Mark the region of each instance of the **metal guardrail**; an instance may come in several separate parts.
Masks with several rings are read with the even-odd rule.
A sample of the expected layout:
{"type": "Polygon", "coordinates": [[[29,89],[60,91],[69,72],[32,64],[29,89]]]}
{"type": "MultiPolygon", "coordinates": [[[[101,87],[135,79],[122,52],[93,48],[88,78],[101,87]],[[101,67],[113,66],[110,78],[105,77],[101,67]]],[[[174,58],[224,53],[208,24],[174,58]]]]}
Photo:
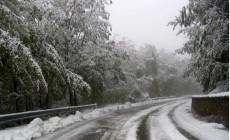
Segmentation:
{"type": "Polygon", "coordinates": [[[177,96],[167,96],[163,97],[159,97],[149,98],[152,100],[157,100],[170,98],[175,98],[177,96]]]}
{"type": "Polygon", "coordinates": [[[0,115],[0,124],[4,124],[10,122],[18,121],[28,119],[39,117],[46,116],[48,116],[52,114],[56,114],[61,113],[68,112],[68,113],[77,111],[81,111],[87,109],[93,109],[97,108],[97,104],[90,104],[88,105],[76,106],[72,106],[60,108],[49,109],[45,110],[40,110],[24,112],[18,113],[14,113],[10,114],[0,115]]]}

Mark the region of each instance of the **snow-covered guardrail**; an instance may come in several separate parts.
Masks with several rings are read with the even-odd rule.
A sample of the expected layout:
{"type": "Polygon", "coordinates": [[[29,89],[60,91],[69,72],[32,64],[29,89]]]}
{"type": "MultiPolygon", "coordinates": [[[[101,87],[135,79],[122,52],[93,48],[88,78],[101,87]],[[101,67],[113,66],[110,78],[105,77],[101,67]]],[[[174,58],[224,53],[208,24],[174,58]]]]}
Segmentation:
{"type": "Polygon", "coordinates": [[[175,98],[177,96],[167,96],[163,97],[159,97],[149,98],[152,100],[158,100],[171,98],[175,98]]]}
{"type": "Polygon", "coordinates": [[[24,112],[8,114],[0,115],[0,124],[5,124],[11,122],[23,120],[28,119],[39,117],[48,116],[52,114],[67,113],[78,111],[80,111],[88,109],[93,109],[97,108],[97,104],[90,104],[88,105],[76,106],[72,106],[60,108],[49,109],[45,110],[40,110],[24,112]]]}

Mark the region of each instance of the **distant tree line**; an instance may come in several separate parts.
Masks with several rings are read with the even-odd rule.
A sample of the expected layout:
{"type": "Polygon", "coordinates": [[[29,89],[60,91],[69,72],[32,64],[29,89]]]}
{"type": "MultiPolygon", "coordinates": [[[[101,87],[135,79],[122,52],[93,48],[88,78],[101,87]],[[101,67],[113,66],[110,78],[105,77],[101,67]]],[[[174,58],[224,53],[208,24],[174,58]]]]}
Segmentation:
{"type": "Polygon", "coordinates": [[[188,63],[189,59],[181,59],[181,60],[172,53],[163,50],[159,51],[153,45],[147,44],[142,47],[139,51],[135,50],[134,45],[132,41],[123,40],[117,42],[116,46],[121,50],[128,53],[128,59],[120,62],[122,62],[122,67],[124,71],[125,78],[125,82],[120,82],[119,86],[115,86],[107,90],[106,91],[105,95],[111,97],[106,99],[110,102],[123,102],[128,101],[133,102],[142,101],[149,98],[165,96],[177,96],[193,94],[197,94],[201,93],[201,89],[199,85],[195,82],[194,78],[182,78],[182,71],[188,63]]]}

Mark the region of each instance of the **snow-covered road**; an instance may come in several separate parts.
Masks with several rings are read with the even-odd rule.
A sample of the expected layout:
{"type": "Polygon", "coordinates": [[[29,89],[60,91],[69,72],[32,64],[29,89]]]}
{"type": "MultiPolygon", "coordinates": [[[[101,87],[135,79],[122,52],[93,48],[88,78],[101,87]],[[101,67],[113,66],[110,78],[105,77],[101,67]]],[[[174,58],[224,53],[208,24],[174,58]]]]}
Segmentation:
{"type": "Polygon", "coordinates": [[[157,102],[149,105],[137,106],[132,107],[127,109],[116,110],[116,111],[98,118],[83,121],[65,128],[66,129],[60,129],[53,133],[40,138],[42,140],[53,140],[51,139],[60,140],[91,140],[89,139],[98,140],[114,140],[116,139],[121,140],[126,139],[130,139],[132,140],[135,136],[136,138],[136,129],[138,125],[138,124],[145,116],[149,114],[149,113],[161,108],[162,107],[170,104],[177,99],[173,99],[173,100],[166,101],[168,100],[164,100],[161,102],[157,102]]]}
{"type": "MultiPolygon", "coordinates": [[[[103,108],[84,114],[79,118],[79,114],[65,118],[61,121],[54,121],[59,118],[51,118],[48,122],[44,122],[44,126],[35,129],[37,133],[32,133],[37,135],[41,134],[46,134],[38,138],[36,139],[41,140],[109,140],[188,140],[229,140],[229,132],[223,125],[214,123],[209,123],[198,120],[193,117],[190,110],[191,106],[191,99],[187,97],[182,97],[180,98],[172,98],[166,99],[152,100],[148,102],[133,104],[120,105],[107,108],[103,108]],[[68,125],[61,128],[62,125],[55,124],[56,122],[60,122],[64,124],[69,121],[76,119],[75,123],[68,125]],[[55,125],[46,125],[52,122],[52,120],[55,125]],[[49,134],[43,133],[45,132],[49,132],[49,134]],[[43,130],[45,127],[46,131],[43,130]],[[55,126],[55,129],[52,128],[55,126]]],[[[17,139],[19,135],[25,135],[26,134],[17,132],[17,139]]],[[[0,135],[5,133],[0,131],[0,135]]],[[[26,128],[26,132],[30,132],[26,128]]],[[[33,126],[31,123],[29,126],[33,126]]],[[[28,127],[32,129],[32,127],[28,127]]]]}
{"type": "Polygon", "coordinates": [[[200,121],[194,118],[191,113],[190,110],[191,99],[185,98],[178,98],[172,100],[166,101],[164,100],[148,105],[132,107],[127,109],[118,110],[114,112],[95,119],[87,120],[81,122],[59,130],[53,133],[40,138],[42,140],[49,140],[53,139],[58,140],[87,140],[91,139],[96,140],[158,140],[185,140],[189,139],[196,140],[227,140],[229,136],[228,134],[228,130],[224,128],[221,124],[208,123],[200,121]]]}

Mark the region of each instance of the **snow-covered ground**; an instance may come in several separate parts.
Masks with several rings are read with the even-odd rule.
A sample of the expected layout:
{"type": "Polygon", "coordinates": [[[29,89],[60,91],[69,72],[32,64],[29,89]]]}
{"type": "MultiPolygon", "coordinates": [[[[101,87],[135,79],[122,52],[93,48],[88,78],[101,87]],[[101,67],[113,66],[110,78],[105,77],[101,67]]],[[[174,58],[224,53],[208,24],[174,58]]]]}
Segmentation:
{"type": "Polygon", "coordinates": [[[127,140],[135,140],[136,138],[136,136],[137,128],[140,123],[141,119],[150,113],[165,106],[170,106],[171,103],[166,103],[168,104],[161,105],[144,110],[137,113],[126,122],[123,127],[118,137],[118,139],[123,139],[125,138],[127,140]]]}
{"type": "Polygon", "coordinates": [[[191,98],[186,100],[181,100],[171,103],[147,109],[138,113],[127,121],[122,130],[120,135],[126,135],[120,137],[126,140],[136,140],[137,136],[138,126],[140,125],[140,121],[143,116],[148,115],[147,123],[146,126],[149,130],[148,134],[150,139],[155,140],[169,139],[174,140],[187,140],[188,138],[178,130],[178,127],[193,137],[200,140],[229,140],[229,130],[221,124],[215,123],[208,123],[195,118],[194,117],[191,112],[191,98]],[[174,124],[171,119],[175,121],[177,125],[174,124]],[[157,112],[152,112],[155,110],[157,112]],[[170,114],[171,116],[173,118],[170,118],[170,114]],[[161,109],[158,111],[156,110],[161,109]]]}
{"type": "Polygon", "coordinates": [[[178,140],[185,140],[189,138],[184,134],[186,133],[200,140],[225,140],[229,139],[229,131],[221,124],[204,122],[194,118],[191,112],[191,99],[187,97],[185,98],[172,98],[147,101],[133,104],[129,103],[117,105],[112,105],[105,107],[96,109],[92,111],[81,112],[76,112],[76,114],[61,118],[56,116],[44,121],[38,118],[34,119],[30,124],[24,126],[12,128],[0,131],[0,140],[27,140],[40,137],[45,140],[54,139],[64,139],[68,140],[73,138],[76,139],[83,139],[92,138],[104,140],[110,139],[125,140],[133,140],[140,139],[140,133],[145,133],[148,135],[148,139],[157,140],[165,139],[178,140]],[[147,132],[142,132],[140,126],[145,126],[147,132]],[[183,129],[183,133],[178,129],[183,129]]]}
{"type": "Polygon", "coordinates": [[[191,112],[191,101],[190,101],[185,104],[182,105],[177,108],[176,109],[173,115],[175,120],[178,124],[179,125],[188,132],[200,140],[228,140],[229,138],[229,130],[226,129],[222,124],[214,123],[208,123],[203,121],[197,120],[199,119],[194,118],[191,112]]]}
{"type": "Polygon", "coordinates": [[[63,128],[71,124],[80,122],[84,120],[89,120],[95,118],[97,118],[106,114],[111,113],[117,110],[126,109],[133,107],[146,105],[159,102],[166,101],[174,100],[174,97],[169,99],[149,100],[144,102],[136,103],[132,104],[130,103],[115,105],[110,105],[106,107],[100,108],[98,108],[90,112],[87,111],[82,113],[77,111],[74,115],[70,115],[66,117],[60,117],[56,116],[44,121],[39,118],[37,118],[32,121],[27,125],[18,127],[11,128],[3,130],[0,130],[0,140],[29,140],[33,138],[37,138],[49,133],[53,133],[54,131],[58,129],[63,128]]]}
{"type": "Polygon", "coordinates": [[[177,129],[176,127],[172,122],[169,117],[169,113],[172,109],[181,104],[185,102],[186,101],[179,101],[181,102],[177,102],[169,106],[166,106],[163,108],[158,112],[154,114],[150,115],[149,122],[148,124],[150,125],[150,138],[153,140],[169,139],[174,140],[186,140],[187,138],[182,135],[177,129]]]}
{"type": "Polygon", "coordinates": [[[208,123],[195,118],[194,117],[191,112],[191,100],[189,100],[181,104],[181,103],[178,102],[170,106],[167,106],[163,108],[157,113],[153,115],[150,115],[149,121],[150,129],[150,136],[152,140],[161,139],[183,140],[187,139],[184,135],[180,133],[177,127],[179,127],[197,139],[202,140],[228,140],[229,138],[229,130],[226,129],[222,124],[214,123],[208,123]],[[175,126],[171,120],[170,122],[169,112],[172,111],[172,119],[175,121],[178,126],[175,126]]]}

